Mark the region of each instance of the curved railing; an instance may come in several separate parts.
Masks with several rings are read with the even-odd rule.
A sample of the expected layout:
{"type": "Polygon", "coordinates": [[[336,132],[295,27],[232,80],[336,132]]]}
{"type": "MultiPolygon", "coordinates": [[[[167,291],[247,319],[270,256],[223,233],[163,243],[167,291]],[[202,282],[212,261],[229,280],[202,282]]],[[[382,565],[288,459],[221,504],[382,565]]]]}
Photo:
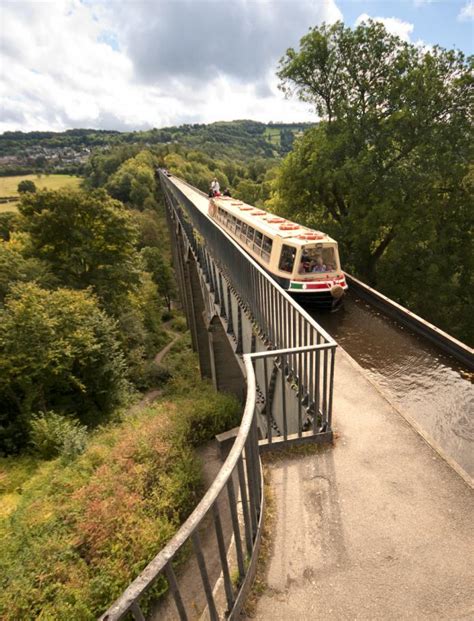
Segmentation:
{"type": "MultiPolygon", "coordinates": [[[[257,415],[263,416],[257,405],[257,383],[267,402],[271,368],[276,369],[289,381],[280,382],[280,399],[283,415],[282,440],[291,443],[285,426],[289,384],[298,402],[298,431],[295,440],[300,441],[305,435],[330,437],[331,423],[335,341],[304,311],[249,257],[205,215],[195,209],[186,197],[180,195],[180,200],[191,211],[179,215],[180,223],[211,287],[217,303],[226,311],[228,327],[233,323],[232,304],[228,303],[229,287],[226,294],[205,248],[195,240],[194,226],[205,239],[217,261],[228,263],[226,274],[239,296],[242,305],[259,325],[270,351],[242,354],[247,384],[246,403],[239,431],[229,455],[202,500],[176,534],[104,614],[100,617],[101,621],[118,621],[130,614],[138,621],[163,617],[162,611],[151,609],[150,603],[157,580],[166,580],[179,617],[183,621],[196,616],[195,598],[196,590],[183,575],[189,570],[199,577],[198,597],[211,620],[236,618],[253,578],[259,544],[264,507],[263,482],[259,448],[272,446],[272,428],[268,418],[267,439],[259,441],[257,415]],[[304,431],[302,408],[313,413],[311,429],[304,431]],[[185,568],[177,574],[176,569],[184,551],[187,555],[185,568]]],[[[161,178],[164,185],[173,190],[167,179],[161,178]]],[[[178,202],[170,206],[180,212],[178,202]]],[[[239,341],[237,325],[234,330],[239,341]]]]}
{"type": "Polygon", "coordinates": [[[130,612],[136,620],[144,620],[145,616],[140,601],[153,586],[160,575],[165,576],[181,620],[188,619],[190,611],[178,581],[173,564],[187,542],[191,541],[194,555],[200,575],[210,618],[215,621],[222,616],[219,610],[219,598],[213,592],[207,566],[206,551],[200,543],[200,527],[210,516],[213,523],[225,596],[224,606],[230,619],[240,609],[245,592],[252,577],[253,560],[259,544],[260,526],[263,509],[263,486],[261,466],[258,451],[258,439],[255,414],[256,382],[250,355],[243,355],[247,378],[247,399],[238,435],[228,456],[214,481],[196,508],[168,544],[148,565],[100,619],[104,621],[117,621],[123,618],[130,612]],[[226,547],[222,517],[226,503],[232,528],[231,545],[226,547]],[[232,576],[234,570],[232,566],[234,557],[237,570],[237,578],[232,576]]]}

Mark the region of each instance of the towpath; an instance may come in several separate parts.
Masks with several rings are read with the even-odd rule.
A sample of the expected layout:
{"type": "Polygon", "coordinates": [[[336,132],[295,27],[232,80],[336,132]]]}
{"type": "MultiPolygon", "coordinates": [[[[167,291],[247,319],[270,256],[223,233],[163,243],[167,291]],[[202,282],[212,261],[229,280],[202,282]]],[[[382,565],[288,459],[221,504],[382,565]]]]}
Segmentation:
{"type": "Polygon", "coordinates": [[[303,457],[276,459],[270,466],[272,488],[275,494],[276,514],[273,530],[273,551],[267,566],[267,589],[258,601],[253,618],[274,621],[347,620],[444,619],[461,620],[474,619],[473,528],[474,502],[472,486],[458,475],[421,437],[345,352],[339,349],[337,355],[334,412],[334,424],[337,434],[335,445],[303,457]]]}

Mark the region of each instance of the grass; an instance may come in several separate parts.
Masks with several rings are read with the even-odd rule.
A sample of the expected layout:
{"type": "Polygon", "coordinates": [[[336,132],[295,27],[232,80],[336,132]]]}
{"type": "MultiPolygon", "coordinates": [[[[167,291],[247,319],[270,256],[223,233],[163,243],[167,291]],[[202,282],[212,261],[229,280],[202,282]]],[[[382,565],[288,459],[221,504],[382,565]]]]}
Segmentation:
{"type": "Polygon", "coordinates": [[[17,187],[20,181],[25,180],[30,180],[34,182],[38,190],[41,189],[56,190],[65,187],[77,188],[81,182],[81,178],[69,175],[60,174],[42,175],[31,174],[29,175],[5,177],[0,177],[0,197],[14,196],[18,195],[17,187]]]}
{"type": "Polygon", "coordinates": [[[280,129],[276,128],[266,128],[264,134],[265,138],[270,142],[275,145],[280,146],[280,139],[281,135],[280,133],[280,129]]]}
{"type": "MultiPolygon", "coordinates": [[[[159,401],[152,405],[126,413],[121,420],[96,431],[90,437],[87,451],[67,464],[60,460],[41,461],[29,456],[0,460],[0,559],[0,619],[7,621],[30,618],[87,620],[97,618],[167,542],[196,505],[201,495],[201,467],[192,448],[239,422],[240,407],[232,397],[215,393],[210,384],[200,380],[196,356],[191,351],[188,334],[180,337],[180,346],[164,361],[171,376],[159,401]]],[[[163,581],[158,580],[152,594],[156,597],[166,588],[163,581]]]]}
{"type": "Polygon", "coordinates": [[[4,203],[0,203],[0,213],[13,211],[16,212],[17,210],[18,201],[11,201],[13,202],[4,203]]]}

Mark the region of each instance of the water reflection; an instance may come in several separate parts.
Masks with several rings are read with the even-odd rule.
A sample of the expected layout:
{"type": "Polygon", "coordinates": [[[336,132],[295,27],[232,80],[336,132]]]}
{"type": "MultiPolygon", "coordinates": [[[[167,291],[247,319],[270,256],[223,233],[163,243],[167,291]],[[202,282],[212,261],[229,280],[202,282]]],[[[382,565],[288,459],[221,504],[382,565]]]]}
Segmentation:
{"type": "Polygon", "coordinates": [[[432,439],[443,448],[446,454],[459,464],[470,476],[474,476],[474,389],[469,380],[462,376],[466,371],[458,362],[445,355],[424,340],[396,323],[354,296],[348,296],[343,309],[333,314],[313,313],[314,317],[336,340],[369,374],[396,403],[419,424],[432,439]]]}

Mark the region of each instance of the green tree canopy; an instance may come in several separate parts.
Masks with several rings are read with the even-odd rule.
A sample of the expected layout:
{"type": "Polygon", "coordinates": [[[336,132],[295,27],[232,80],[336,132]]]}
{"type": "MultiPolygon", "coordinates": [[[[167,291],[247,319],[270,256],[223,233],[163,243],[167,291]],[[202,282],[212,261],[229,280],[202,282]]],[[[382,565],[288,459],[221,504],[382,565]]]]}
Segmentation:
{"type": "Polygon", "coordinates": [[[35,193],[36,191],[36,186],[34,182],[31,180],[25,179],[21,181],[20,181],[18,185],[18,191],[20,194],[29,192],[31,193],[35,193]]]}
{"type": "Polygon", "coordinates": [[[6,212],[0,213],[0,239],[6,241],[10,240],[11,233],[18,229],[20,221],[19,215],[15,212],[6,211],[6,212]]]}
{"type": "Polygon", "coordinates": [[[45,287],[54,285],[55,280],[50,271],[47,264],[35,258],[24,258],[22,254],[10,244],[0,240],[0,307],[1,307],[8,292],[17,282],[35,282],[45,287]]]}
{"type": "Polygon", "coordinates": [[[136,157],[129,159],[122,164],[119,168],[108,180],[106,187],[111,196],[131,205],[138,209],[149,208],[153,208],[155,204],[156,181],[155,178],[155,160],[151,153],[147,151],[142,151],[136,157]]]}
{"type": "Polygon", "coordinates": [[[160,250],[155,247],[144,247],[141,251],[141,255],[144,261],[146,269],[151,275],[153,281],[157,287],[159,295],[164,299],[169,311],[171,308],[171,300],[176,297],[177,293],[175,278],[172,269],[164,259],[160,250]]]}
{"type": "Polygon", "coordinates": [[[118,146],[114,148],[109,152],[99,152],[92,155],[88,160],[85,168],[86,186],[93,188],[97,188],[105,186],[110,176],[114,174],[123,162],[135,156],[139,150],[139,146],[130,146],[118,146]]]}
{"type": "Polygon", "coordinates": [[[467,318],[473,273],[472,256],[472,196],[464,183],[472,156],[472,59],[466,59],[460,51],[449,51],[436,47],[426,51],[389,34],[381,24],[370,22],[352,30],[340,23],[314,28],[301,39],[299,52],[290,48],[281,62],[279,74],[282,89],[314,104],[322,122],[306,132],[285,161],[277,186],[279,209],[289,215],[326,230],[341,242],[344,265],[367,281],[461,338],[472,339],[467,318]]]}
{"type": "Polygon", "coordinates": [[[79,289],[91,287],[108,309],[114,313],[126,294],[138,285],[140,264],[138,254],[135,248],[136,230],[129,213],[120,202],[113,199],[103,190],[97,190],[90,193],[75,190],[62,190],[55,192],[41,191],[34,195],[30,194],[24,196],[18,209],[24,217],[23,227],[30,235],[32,255],[45,261],[49,264],[53,273],[64,286],[79,289]]]}
{"type": "Polygon", "coordinates": [[[38,411],[54,410],[63,414],[77,415],[82,422],[91,425],[97,424],[121,402],[126,388],[124,360],[117,342],[114,322],[98,307],[96,300],[87,292],[66,290],[47,291],[31,283],[17,284],[7,298],[4,309],[0,309],[0,451],[9,452],[24,446],[27,440],[29,420],[32,414],[38,411]]]}

